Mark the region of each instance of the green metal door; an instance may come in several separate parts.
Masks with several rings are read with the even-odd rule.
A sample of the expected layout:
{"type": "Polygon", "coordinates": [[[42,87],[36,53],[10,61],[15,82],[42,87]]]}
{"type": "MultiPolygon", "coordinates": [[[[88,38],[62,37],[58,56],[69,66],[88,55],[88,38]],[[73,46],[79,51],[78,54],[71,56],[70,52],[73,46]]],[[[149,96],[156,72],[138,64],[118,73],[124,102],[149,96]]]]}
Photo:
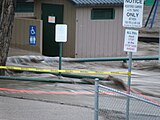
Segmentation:
{"type": "Polygon", "coordinates": [[[63,5],[47,4],[42,4],[42,12],[43,28],[43,40],[42,45],[43,43],[42,48],[42,54],[46,56],[52,56],[50,57],[58,56],[59,54],[59,44],[55,42],[55,25],[58,24],[62,24],[63,22],[63,11],[64,7],[63,5]],[[54,19],[55,17],[55,23],[49,23],[48,20],[49,16],[53,17],[54,19]]]}

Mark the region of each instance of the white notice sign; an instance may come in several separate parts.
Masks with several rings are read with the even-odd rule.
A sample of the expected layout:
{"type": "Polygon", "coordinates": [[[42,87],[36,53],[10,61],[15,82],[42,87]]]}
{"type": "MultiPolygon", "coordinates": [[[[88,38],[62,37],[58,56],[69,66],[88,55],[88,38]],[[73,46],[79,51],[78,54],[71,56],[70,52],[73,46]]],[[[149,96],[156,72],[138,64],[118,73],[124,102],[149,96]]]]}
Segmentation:
{"type": "Polygon", "coordinates": [[[55,23],[56,19],[55,16],[48,16],[48,23],[55,23]]]}
{"type": "Polygon", "coordinates": [[[144,0],[124,0],[123,13],[123,25],[124,27],[137,28],[141,28],[142,26],[143,14],[144,0]]]}
{"type": "Polygon", "coordinates": [[[67,42],[67,25],[63,24],[57,24],[56,26],[55,37],[55,41],[58,42],[67,42]]]}
{"type": "Polygon", "coordinates": [[[124,47],[124,51],[131,52],[137,52],[138,37],[138,30],[130,30],[126,29],[125,32],[125,38],[124,47]]]}

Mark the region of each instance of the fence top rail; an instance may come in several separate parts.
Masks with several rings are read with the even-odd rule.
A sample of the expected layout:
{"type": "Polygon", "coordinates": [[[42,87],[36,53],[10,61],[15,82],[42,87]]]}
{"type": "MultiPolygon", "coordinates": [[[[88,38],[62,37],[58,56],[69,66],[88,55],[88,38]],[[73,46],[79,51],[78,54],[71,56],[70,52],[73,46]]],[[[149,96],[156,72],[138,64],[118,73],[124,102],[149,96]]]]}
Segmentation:
{"type": "Polygon", "coordinates": [[[132,98],[140,101],[145,102],[152,105],[159,107],[160,107],[160,105],[151,101],[147,100],[143,98],[140,98],[136,96],[122,92],[112,88],[105,86],[99,84],[98,86],[101,88],[114,92],[124,96],[132,98]]]}

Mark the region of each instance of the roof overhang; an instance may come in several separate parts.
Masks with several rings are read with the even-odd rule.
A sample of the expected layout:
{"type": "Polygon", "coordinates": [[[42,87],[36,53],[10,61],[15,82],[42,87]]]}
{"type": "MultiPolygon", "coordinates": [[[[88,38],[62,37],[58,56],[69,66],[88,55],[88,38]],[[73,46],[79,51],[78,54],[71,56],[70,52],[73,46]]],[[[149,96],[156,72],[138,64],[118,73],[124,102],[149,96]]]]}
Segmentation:
{"type": "MultiPolygon", "coordinates": [[[[123,0],[67,0],[70,1],[73,5],[81,7],[98,6],[123,6],[123,0]]],[[[34,0],[17,0],[17,2],[34,2],[34,0]]]]}
{"type": "Polygon", "coordinates": [[[82,6],[80,7],[85,6],[83,7],[87,6],[85,7],[90,6],[123,6],[123,0],[68,0],[70,1],[76,6],[82,6]]]}

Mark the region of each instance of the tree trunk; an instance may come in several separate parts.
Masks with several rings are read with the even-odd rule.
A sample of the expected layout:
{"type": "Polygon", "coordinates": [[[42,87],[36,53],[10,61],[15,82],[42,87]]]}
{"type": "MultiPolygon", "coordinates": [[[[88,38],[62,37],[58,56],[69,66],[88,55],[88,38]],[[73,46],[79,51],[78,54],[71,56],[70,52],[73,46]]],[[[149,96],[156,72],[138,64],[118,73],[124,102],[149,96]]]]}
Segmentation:
{"type": "MultiPolygon", "coordinates": [[[[0,0],[0,66],[5,66],[6,64],[7,57],[8,55],[9,47],[12,35],[12,30],[13,26],[14,16],[16,4],[16,0],[0,0]]],[[[5,71],[1,69],[0,70],[0,75],[5,75],[5,71]]]]}

